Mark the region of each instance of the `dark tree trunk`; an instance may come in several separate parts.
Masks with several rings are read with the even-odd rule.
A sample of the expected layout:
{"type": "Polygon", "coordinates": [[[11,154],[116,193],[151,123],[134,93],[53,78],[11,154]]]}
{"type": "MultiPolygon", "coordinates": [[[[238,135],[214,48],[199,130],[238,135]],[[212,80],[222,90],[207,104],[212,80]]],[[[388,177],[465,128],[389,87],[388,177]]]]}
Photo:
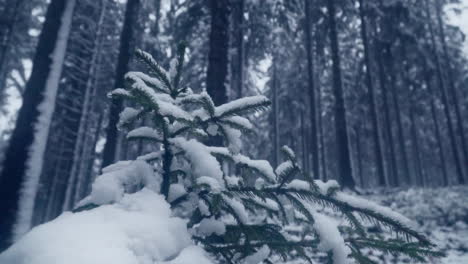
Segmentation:
{"type": "Polygon", "coordinates": [[[378,47],[377,56],[377,60],[379,71],[379,76],[380,84],[382,92],[382,96],[384,116],[384,121],[390,154],[390,168],[388,174],[388,178],[389,184],[392,179],[392,184],[395,186],[399,186],[398,172],[397,167],[396,160],[396,156],[394,146],[393,136],[392,125],[390,114],[390,109],[388,104],[388,100],[387,81],[385,68],[383,62],[384,54],[383,46],[380,42],[377,46],[378,47]]]}
{"type": "Polygon", "coordinates": [[[442,181],[443,186],[448,186],[449,183],[448,178],[447,164],[446,163],[440,130],[439,120],[438,119],[436,109],[435,94],[433,90],[431,81],[431,77],[430,73],[427,68],[425,60],[423,64],[424,68],[424,76],[428,91],[428,95],[430,98],[430,104],[431,116],[433,120],[435,133],[439,156],[440,157],[442,174],[443,178],[442,177],[443,183],[442,181]]]}
{"type": "MultiPolygon", "coordinates": [[[[440,2],[440,0],[436,0],[436,14],[438,23],[440,38],[442,43],[444,62],[448,75],[449,90],[448,91],[451,97],[454,108],[457,128],[460,140],[461,145],[461,149],[464,156],[464,162],[465,166],[461,168],[467,173],[468,159],[468,148],[465,131],[463,124],[463,116],[461,108],[453,74],[453,69],[450,60],[446,39],[444,27],[444,23],[442,19],[441,11],[444,6],[440,2]]],[[[461,181],[464,182],[465,178],[461,181]]]]}
{"type": "Polygon", "coordinates": [[[243,93],[244,73],[244,23],[244,0],[237,0],[233,2],[232,14],[233,28],[233,36],[234,46],[236,51],[232,60],[231,80],[232,94],[237,93],[237,98],[241,98],[243,93]]]}
{"type": "Polygon", "coordinates": [[[356,149],[358,173],[360,182],[361,189],[365,187],[364,182],[363,172],[362,151],[361,142],[362,144],[361,135],[361,130],[359,125],[358,124],[355,128],[356,138],[356,149]]]}
{"type": "Polygon", "coordinates": [[[38,120],[39,115],[38,106],[44,99],[44,93],[52,62],[51,58],[57,42],[62,16],[65,10],[67,0],[52,0],[49,5],[33,62],[33,66],[30,78],[26,86],[23,96],[23,102],[18,114],[15,128],[11,137],[10,143],[5,155],[3,169],[0,179],[0,212],[2,212],[0,218],[0,251],[9,245],[12,233],[12,229],[15,219],[16,213],[18,209],[19,193],[25,174],[29,150],[33,141],[35,131],[34,126],[38,120]]]}
{"type": "MultiPolygon", "coordinates": [[[[140,0],[128,0],[126,7],[124,22],[120,40],[120,45],[117,68],[116,67],[115,88],[120,88],[124,87],[124,75],[127,73],[134,48],[135,27],[141,3],[140,0]]],[[[119,135],[117,128],[117,124],[119,120],[119,115],[122,110],[123,104],[123,100],[119,98],[120,99],[114,99],[110,108],[108,125],[107,130],[106,141],[103,152],[102,166],[104,167],[112,164],[115,160],[119,135]]]]}
{"type": "MultiPolygon", "coordinates": [[[[327,170],[326,152],[325,141],[325,134],[323,130],[322,105],[322,86],[320,80],[321,74],[318,74],[316,79],[317,87],[317,129],[320,134],[319,136],[320,146],[320,159],[322,172],[321,177],[324,182],[328,179],[327,170]]],[[[315,41],[317,61],[319,64],[318,69],[325,67],[324,56],[323,51],[324,53],[323,39],[322,42],[320,36],[317,32],[315,36],[315,41]]]]}
{"type": "Polygon", "coordinates": [[[311,136],[310,142],[311,146],[312,156],[312,168],[313,176],[316,180],[320,178],[319,165],[319,160],[318,137],[316,115],[316,96],[314,74],[314,65],[312,36],[311,15],[311,11],[310,0],[305,0],[305,47],[307,55],[307,63],[308,89],[309,98],[310,114],[311,136]]]}
{"type": "Polygon", "coordinates": [[[229,26],[229,0],[210,0],[211,24],[211,30],[209,38],[209,60],[208,64],[206,85],[208,94],[213,98],[215,105],[220,105],[227,102],[227,95],[225,83],[227,75],[228,63],[228,52],[229,36],[228,32],[229,26]]]}
{"type": "Polygon", "coordinates": [[[463,176],[463,172],[461,164],[461,159],[458,151],[456,139],[454,130],[452,117],[449,109],[449,105],[447,92],[444,84],[440,60],[439,55],[437,49],[433,27],[431,19],[432,18],[428,3],[428,0],[425,0],[426,17],[427,17],[429,29],[431,45],[432,46],[436,67],[436,73],[438,84],[442,97],[442,102],[445,115],[447,119],[447,126],[449,134],[449,138],[452,150],[455,166],[458,183],[463,184],[466,182],[463,176]]]}
{"type": "Polygon", "coordinates": [[[273,93],[273,128],[273,137],[274,143],[273,150],[274,148],[273,158],[274,162],[273,163],[275,167],[279,165],[279,150],[280,146],[279,137],[279,93],[279,86],[277,78],[276,64],[276,60],[274,59],[273,58],[273,63],[272,84],[271,82],[273,93]]]}
{"type": "Polygon", "coordinates": [[[329,24],[330,28],[329,33],[332,59],[333,83],[333,92],[335,99],[335,118],[336,140],[338,148],[338,173],[342,186],[346,188],[355,188],[355,183],[352,170],[347,127],[347,122],[341,75],[341,70],[337,27],[335,17],[336,12],[334,0],[327,0],[327,4],[329,24]]]}
{"type": "MultiPolygon", "coordinates": [[[[370,106],[371,121],[373,132],[374,149],[377,168],[378,178],[378,182],[380,186],[384,186],[387,184],[384,166],[384,155],[382,149],[382,142],[377,110],[376,101],[372,79],[370,70],[371,68],[371,64],[369,52],[369,44],[367,34],[367,22],[365,18],[364,11],[363,0],[359,0],[359,11],[361,22],[361,37],[363,42],[364,50],[364,56],[366,71],[365,79],[367,88],[368,98],[369,108],[370,106]]],[[[381,89],[385,89],[385,87],[381,87],[381,89]]]]}
{"type": "Polygon", "coordinates": [[[389,68],[390,81],[391,87],[390,92],[391,96],[392,104],[395,114],[397,128],[397,132],[398,144],[401,157],[401,161],[403,165],[403,171],[404,179],[408,182],[410,182],[410,176],[408,160],[408,156],[406,147],[403,127],[402,120],[402,114],[397,91],[396,90],[397,86],[396,85],[396,79],[395,72],[394,61],[391,49],[390,44],[386,44],[385,49],[386,58],[389,68]]]}

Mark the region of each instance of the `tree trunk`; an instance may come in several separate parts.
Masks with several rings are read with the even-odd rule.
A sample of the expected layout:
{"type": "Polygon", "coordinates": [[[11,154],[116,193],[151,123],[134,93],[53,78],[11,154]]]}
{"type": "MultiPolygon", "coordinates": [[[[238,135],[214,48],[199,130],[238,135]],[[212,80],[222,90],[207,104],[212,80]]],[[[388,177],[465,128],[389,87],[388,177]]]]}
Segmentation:
{"type": "Polygon", "coordinates": [[[209,39],[209,44],[210,48],[209,53],[206,85],[208,94],[213,98],[215,105],[220,105],[227,102],[227,93],[225,83],[227,75],[228,59],[228,52],[229,36],[228,32],[229,26],[229,0],[210,0],[211,24],[211,29],[209,39]]]}
{"type": "MultiPolygon", "coordinates": [[[[370,109],[371,118],[371,122],[373,130],[373,136],[375,157],[376,161],[378,177],[378,182],[380,186],[384,186],[387,184],[386,179],[386,175],[384,167],[384,155],[382,149],[382,142],[377,110],[376,101],[372,79],[370,70],[371,66],[369,51],[369,44],[367,36],[367,22],[365,18],[364,11],[363,0],[359,0],[359,11],[361,22],[361,37],[363,42],[364,50],[364,56],[366,71],[366,82],[368,97],[368,101],[370,109]]],[[[385,87],[381,87],[381,89],[385,89],[385,87]]]]}
{"type": "MultiPolygon", "coordinates": [[[[117,68],[116,67],[115,88],[120,88],[124,87],[124,75],[128,72],[129,63],[132,57],[134,49],[135,25],[137,21],[139,11],[141,3],[140,0],[128,0],[126,7],[124,22],[120,40],[120,45],[117,68]]],[[[123,101],[120,97],[119,99],[114,99],[110,108],[108,125],[107,130],[106,141],[103,152],[102,167],[108,166],[115,161],[119,136],[117,128],[117,124],[119,120],[119,115],[123,107],[123,101]]]]}
{"type": "MultiPolygon", "coordinates": [[[[322,86],[320,80],[321,74],[318,74],[316,79],[317,87],[317,128],[319,133],[320,133],[319,137],[320,145],[320,159],[322,172],[321,173],[321,178],[324,182],[328,179],[327,166],[326,153],[325,138],[323,129],[322,106],[322,86]]],[[[323,42],[319,42],[320,38],[319,34],[314,35],[316,38],[315,43],[316,47],[317,61],[320,66],[316,68],[324,67],[325,65],[323,52],[324,52],[323,42]]]]}
{"type": "Polygon", "coordinates": [[[436,137],[437,146],[442,168],[441,167],[443,179],[443,186],[448,186],[449,183],[448,176],[447,166],[445,157],[444,152],[440,130],[436,109],[435,94],[432,88],[431,80],[431,76],[427,68],[426,62],[424,60],[424,76],[428,91],[428,95],[430,98],[430,104],[431,116],[433,120],[434,124],[434,128],[436,137]]]}
{"type": "MultiPolygon", "coordinates": [[[[454,108],[457,128],[459,135],[461,145],[461,149],[464,157],[464,162],[465,166],[461,170],[467,172],[466,166],[468,166],[468,148],[465,131],[463,124],[462,111],[460,104],[456,86],[453,74],[453,69],[451,64],[447,46],[444,25],[442,18],[441,10],[443,9],[443,4],[441,4],[440,0],[435,0],[437,5],[435,8],[438,24],[440,37],[442,45],[444,57],[444,63],[447,70],[449,87],[448,93],[450,94],[454,108]]],[[[461,182],[465,182],[464,178],[461,182]]]]}
{"type": "Polygon", "coordinates": [[[25,173],[28,168],[29,152],[33,143],[35,132],[35,126],[38,122],[40,114],[38,107],[44,99],[44,94],[51,71],[52,59],[59,37],[59,33],[62,23],[62,17],[65,11],[68,1],[64,0],[52,0],[49,5],[33,62],[33,68],[23,96],[23,104],[19,111],[15,127],[7,150],[5,156],[3,170],[0,179],[0,210],[3,216],[0,219],[0,251],[5,248],[11,243],[13,226],[15,221],[15,217],[19,206],[19,198],[21,185],[25,179],[25,173]]]}
{"type": "Polygon", "coordinates": [[[385,47],[385,54],[387,55],[386,60],[388,64],[389,68],[390,81],[391,87],[390,91],[393,109],[394,109],[395,113],[397,128],[397,134],[399,150],[400,150],[401,159],[403,166],[403,173],[404,177],[409,184],[410,180],[410,174],[408,160],[408,156],[406,147],[403,127],[402,120],[402,114],[397,91],[396,90],[397,86],[396,85],[396,79],[395,72],[394,61],[391,49],[390,44],[386,44],[385,47]]]}
{"type": "Polygon", "coordinates": [[[461,159],[457,148],[457,144],[454,130],[452,117],[449,108],[448,96],[444,84],[441,66],[439,55],[437,49],[433,27],[431,19],[432,18],[428,4],[428,0],[425,0],[426,17],[427,17],[429,29],[431,45],[432,46],[436,67],[436,72],[438,84],[442,97],[442,102],[445,115],[447,119],[447,126],[449,134],[449,138],[452,150],[456,171],[458,183],[463,184],[466,182],[463,176],[463,172],[461,164],[461,159]]]}
{"type": "Polygon", "coordinates": [[[237,98],[241,98],[244,80],[243,68],[244,64],[244,13],[244,0],[237,0],[233,2],[232,14],[233,28],[234,44],[236,51],[232,60],[231,80],[232,94],[237,93],[237,98]]]}
{"type": "Polygon", "coordinates": [[[311,11],[310,0],[305,0],[305,47],[307,55],[307,63],[308,89],[309,98],[310,114],[311,135],[310,144],[311,142],[312,162],[312,168],[313,176],[316,180],[320,178],[319,165],[319,160],[318,137],[316,115],[316,96],[314,74],[314,65],[312,36],[311,15],[311,11]]]}
{"type": "Polygon", "coordinates": [[[273,134],[274,146],[273,160],[274,158],[274,165],[275,167],[279,165],[279,150],[280,146],[279,137],[279,98],[277,74],[276,67],[276,62],[274,58],[273,61],[273,66],[272,64],[273,70],[272,82],[273,98],[273,111],[274,129],[273,134]]]}
{"type": "Polygon", "coordinates": [[[347,127],[347,121],[341,75],[341,70],[338,37],[335,15],[336,13],[334,0],[327,0],[328,17],[330,28],[329,32],[332,60],[333,82],[333,92],[335,99],[335,118],[336,140],[338,148],[338,172],[342,187],[354,189],[355,185],[351,163],[351,156],[349,147],[349,143],[347,127]]]}

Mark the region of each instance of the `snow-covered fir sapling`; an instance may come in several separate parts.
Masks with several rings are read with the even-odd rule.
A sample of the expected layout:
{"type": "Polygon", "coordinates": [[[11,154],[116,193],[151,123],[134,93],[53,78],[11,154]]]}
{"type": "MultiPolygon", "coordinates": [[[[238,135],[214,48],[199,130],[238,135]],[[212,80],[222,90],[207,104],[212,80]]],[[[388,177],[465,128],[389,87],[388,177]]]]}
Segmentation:
{"type": "Polygon", "coordinates": [[[185,218],[194,242],[202,246],[210,255],[214,263],[275,263],[282,260],[302,259],[303,263],[318,260],[322,263],[377,263],[365,255],[366,250],[370,249],[392,254],[403,254],[414,260],[423,261],[428,257],[441,255],[432,249],[432,244],[426,237],[412,228],[411,221],[399,214],[376,204],[340,191],[337,181],[313,181],[301,169],[292,150],[287,147],[281,148],[285,159],[275,170],[268,161],[251,159],[240,152],[240,137],[242,132],[252,130],[252,125],[245,115],[268,108],[270,101],[262,95],[238,99],[216,107],[206,91],[196,93],[182,84],[182,77],[185,49],[184,45],[179,45],[177,57],[170,64],[170,70],[166,71],[148,53],[138,50],[135,55],[149,68],[148,74],[140,72],[128,72],[125,77],[128,87],[111,91],[110,96],[124,98],[135,107],[126,107],[120,116],[119,129],[128,131],[127,140],[141,140],[153,145],[155,151],[138,157],[136,161],[119,162],[105,169],[104,174],[96,179],[89,197],[82,201],[78,211],[117,201],[126,192],[137,192],[144,187],[164,195],[175,216],[185,218]],[[223,146],[210,146],[205,143],[214,137],[222,137],[223,146]],[[338,221],[327,214],[328,209],[346,221],[338,221]],[[138,119],[150,120],[145,126],[135,127],[138,119]],[[257,179],[253,186],[246,185],[253,178],[257,179]],[[386,230],[392,237],[379,235],[386,230]]]}

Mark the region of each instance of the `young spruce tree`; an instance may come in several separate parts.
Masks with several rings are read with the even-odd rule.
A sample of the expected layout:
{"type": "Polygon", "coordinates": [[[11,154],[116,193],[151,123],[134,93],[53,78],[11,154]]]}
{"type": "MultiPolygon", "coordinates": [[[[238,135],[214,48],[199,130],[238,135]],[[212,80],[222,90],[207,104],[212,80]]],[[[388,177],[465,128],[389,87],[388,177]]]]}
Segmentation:
{"type": "MultiPolygon", "coordinates": [[[[314,181],[302,171],[292,150],[286,146],[282,148],[284,160],[275,170],[267,161],[251,159],[240,152],[241,133],[252,129],[252,124],[244,115],[266,109],[271,102],[264,96],[245,97],[216,107],[207,92],[195,93],[184,85],[181,79],[183,68],[185,45],[179,45],[178,56],[171,62],[169,71],[164,70],[148,53],[138,50],[135,55],[149,68],[149,74],[138,72],[129,72],[125,77],[127,89],[116,89],[109,95],[129,101],[135,107],[126,107],[120,116],[119,129],[128,129],[127,140],[142,140],[152,144],[155,151],[137,158],[151,165],[154,169],[154,176],[160,183],[160,192],[170,204],[174,214],[187,219],[194,241],[202,245],[218,263],[274,263],[283,260],[302,259],[304,263],[319,259],[321,263],[355,263],[376,263],[363,254],[363,249],[367,248],[393,254],[403,254],[414,260],[423,261],[429,256],[440,256],[438,252],[433,251],[430,241],[411,227],[411,222],[404,217],[383,207],[340,191],[336,181],[314,181]],[[323,212],[331,209],[348,221],[341,227],[323,212]],[[224,147],[204,145],[212,137],[222,137],[224,147]],[[387,230],[393,238],[368,232],[370,224],[380,232],[387,230]],[[152,121],[150,126],[135,127],[136,121],[143,118],[152,121]],[[246,185],[253,178],[257,179],[253,186],[246,185]]],[[[89,209],[97,205],[88,204],[74,211],[89,209]]]]}

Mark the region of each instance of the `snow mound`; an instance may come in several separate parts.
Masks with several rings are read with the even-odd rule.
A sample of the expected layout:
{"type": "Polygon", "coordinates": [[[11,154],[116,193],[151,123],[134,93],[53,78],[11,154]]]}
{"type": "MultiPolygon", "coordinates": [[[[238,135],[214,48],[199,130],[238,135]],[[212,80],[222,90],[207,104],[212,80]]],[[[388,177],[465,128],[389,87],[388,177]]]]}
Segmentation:
{"type": "Polygon", "coordinates": [[[131,194],[125,194],[119,202],[109,205],[104,205],[91,210],[74,213],[66,212],[51,222],[35,227],[11,247],[0,255],[0,263],[31,264],[100,264],[104,263],[121,264],[189,264],[193,263],[206,264],[212,263],[203,249],[193,245],[186,227],[186,221],[172,216],[169,204],[164,200],[163,196],[145,188],[138,192],[131,194]]]}

